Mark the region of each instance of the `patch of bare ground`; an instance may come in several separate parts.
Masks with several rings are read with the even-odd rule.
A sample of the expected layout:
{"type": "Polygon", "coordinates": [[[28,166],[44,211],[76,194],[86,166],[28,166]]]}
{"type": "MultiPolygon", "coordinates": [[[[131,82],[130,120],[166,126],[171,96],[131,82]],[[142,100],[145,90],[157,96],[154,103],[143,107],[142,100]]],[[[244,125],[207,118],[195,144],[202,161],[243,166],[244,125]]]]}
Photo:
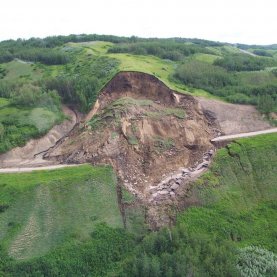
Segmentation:
{"type": "MultiPolygon", "coordinates": [[[[201,107],[196,99],[188,95],[178,94],[167,87],[155,77],[147,74],[134,72],[122,72],[117,75],[103,90],[91,112],[87,117],[86,124],[71,134],[69,139],[47,153],[46,158],[64,163],[76,163],[111,164],[117,173],[120,183],[132,193],[136,195],[140,201],[148,207],[148,222],[153,230],[171,222],[171,207],[177,203],[174,197],[169,198],[165,201],[153,201],[149,192],[149,188],[160,184],[163,179],[182,168],[195,168],[203,159],[203,155],[214,148],[210,141],[219,132],[217,124],[207,118],[203,113],[201,107]],[[164,208],[168,212],[163,212],[164,208]]],[[[182,184],[189,180],[183,179],[182,184]]]]}
{"type": "Polygon", "coordinates": [[[201,98],[197,98],[202,107],[203,111],[210,119],[215,121],[219,125],[221,130],[223,134],[228,135],[258,131],[267,129],[271,127],[270,125],[262,116],[256,109],[254,106],[248,105],[240,105],[227,103],[220,101],[211,99],[201,98]]]}

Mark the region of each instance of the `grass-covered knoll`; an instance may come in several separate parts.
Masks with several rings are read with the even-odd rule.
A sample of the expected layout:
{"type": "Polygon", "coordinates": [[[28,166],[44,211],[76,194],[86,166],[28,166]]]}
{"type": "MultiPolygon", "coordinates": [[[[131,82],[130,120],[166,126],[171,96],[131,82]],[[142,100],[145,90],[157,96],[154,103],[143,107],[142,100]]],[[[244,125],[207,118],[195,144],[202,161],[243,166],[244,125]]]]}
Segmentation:
{"type": "Polygon", "coordinates": [[[5,70],[5,75],[2,79],[6,81],[18,81],[16,80],[36,81],[42,78],[42,71],[39,67],[32,63],[28,63],[24,61],[18,60],[14,60],[12,61],[1,65],[1,68],[5,70]]]}
{"type": "MultiPolygon", "coordinates": [[[[268,67],[272,68],[276,63],[275,59],[269,58],[253,57],[247,54],[240,53],[239,49],[230,46],[216,47],[214,48],[209,46],[201,53],[189,54],[189,58],[185,58],[186,55],[179,59],[163,59],[161,55],[154,54],[156,48],[149,41],[149,46],[152,50],[149,52],[142,51],[138,52],[133,50],[143,44],[132,44],[130,49],[125,44],[119,45],[114,45],[110,43],[96,42],[86,44],[86,51],[91,54],[102,55],[116,59],[120,61],[118,68],[119,71],[138,71],[148,73],[157,77],[161,80],[168,86],[173,89],[180,92],[188,92],[198,96],[215,97],[219,97],[234,103],[253,104],[258,105],[261,111],[267,113],[275,110],[277,101],[275,92],[276,90],[277,78],[273,71],[268,70],[268,67]],[[240,77],[244,74],[251,74],[255,75],[254,81],[240,77]],[[264,101],[263,97],[270,98],[271,105],[264,109],[264,101]],[[234,60],[234,68],[229,67],[229,62],[234,60]],[[261,82],[264,78],[270,79],[269,83],[261,82]],[[256,71],[254,70],[264,69],[264,71],[256,71]],[[211,52],[211,48],[215,50],[211,52]]],[[[146,47],[147,41],[143,45],[146,47]]],[[[175,42],[174,45],[179,43],[175,42]]]]}
{"type": "MultiPolygon", "coordinates": [[[[118,64],[115,68],[114,72],[125,71],[136,71],[150,74],[155,76],[165,83],[169,87],[172,89],[182,93],[186,92],[201,96],[212,97],[217,97],[213,96],[206,91],[196,88],[192,88],[184,84],[177,80],[173,80],[172,76],[174,72],[174,70],[177,66],[178,62],[166,59],[162,59],[156,56],[150,55],[138,55],[127,53],[109,53],[108,50],[114,45],[110,42],[96,41],[93,42],[85,43],[69,43],[70,47],[76,48],[83,51],[83,59],[80,55],[79,62],[81,65],[84,60],[88,59],[88,63],[96,57],[104,57],[118,61],[118,64]]],[[[114,76],[111,74],[106,80],[107,81],[111,79],[114,76]]]]}
{"type": "Polygon", "coordinates": [[[88,165],[83,166],[68,168],[52,171],[45,171],[29,173],[5,174],[0,174],[0,205],[1,209],[0,218],[1,227],[0,234],[0,243],[11,257],[18,259],[29,259],[33,257],[40,256],[48,252],[59,245],[67,241],[71,243],[80,243],[89,239],[90,234],[98,223],[105,223],[112,227],[123,227],[123,223],[118,204],[116,189],[116,179],[112,170],[110,167],[92,167],[88,165]]]}

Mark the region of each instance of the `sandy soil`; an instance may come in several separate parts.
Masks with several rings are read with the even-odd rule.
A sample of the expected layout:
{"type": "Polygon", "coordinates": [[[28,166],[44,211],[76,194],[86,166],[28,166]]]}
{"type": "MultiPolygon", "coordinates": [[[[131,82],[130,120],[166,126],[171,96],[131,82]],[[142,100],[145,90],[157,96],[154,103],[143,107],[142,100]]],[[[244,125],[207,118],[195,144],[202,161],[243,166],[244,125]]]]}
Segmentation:
{"type": "Polygon", "coordinates": [[[271,128],[269,123],[263,119],[262,115],[258,112],[254,106],[248,105],[237,105],[223,102],[216,100],[209,99],[203,98],[198,98],[201,106],[204,111],[209,117],[214,119],[219,125],[221,130],[224,135],[231,135],[235,134],[251,132],[255,131],[259,131],[271,128]]]}
{"type": "Polygon", "coordinates": [[[38,139],[33,139],[28,142],[25,146],[21,147],[17,147],[6,153],[0,155],[0,168],[10,168],[27,167],[38,166],[49,165],[53,164],[53,161],[48,161],[43,159],[43,154],[41,152],[46,150],[53,146],[59,140],[65,136],[74,127],[78,120],[76,113],[67,107],[63,106],[63,113],[71,119],[66,120],[60,124],[55,126],[44,136],[38,139]]]}

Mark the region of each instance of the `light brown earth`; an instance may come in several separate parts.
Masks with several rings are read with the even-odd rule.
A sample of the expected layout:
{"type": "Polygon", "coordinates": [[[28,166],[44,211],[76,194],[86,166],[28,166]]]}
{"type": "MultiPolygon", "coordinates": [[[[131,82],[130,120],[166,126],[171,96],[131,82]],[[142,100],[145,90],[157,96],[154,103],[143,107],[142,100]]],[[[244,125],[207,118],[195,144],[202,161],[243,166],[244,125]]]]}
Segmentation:
{"type": "Polygon", "coordinates": [[[119,178],[126,187],[132,188],[141,193],[147,188],[160,182],[161,178],[181,167],[191,167],[201,159],[204,153],[213,148],[210,141],[218,132],[216,124],[211,123],[203,114],[201,108],[198,103],[192,96],[177,94],[168,88],[156,78],[148,74],[133,72],[125,72],[117,75],[104,89],[99,97],[96,107],[92,109],[94,114],[95,127],[90,125],[89,116],[85,127],[71,135],[69,139],[58,147],[48,152],[47,158],[68,163],[80,163],[89,162],[93,164],[111,164],[116,171],[119,178]]]}
{"type": "Polygon", "coordinates": [[[213,117],[215,121],[220,127],[222,134],[226,135],[230,135],[249,132],[265,130],[271,127],[269,123],[264,119],[254,106],[248,105],[241,105],[226,103],[218,100],[202,98],[198,98],[204,112],[212,121],[213,117]]]}

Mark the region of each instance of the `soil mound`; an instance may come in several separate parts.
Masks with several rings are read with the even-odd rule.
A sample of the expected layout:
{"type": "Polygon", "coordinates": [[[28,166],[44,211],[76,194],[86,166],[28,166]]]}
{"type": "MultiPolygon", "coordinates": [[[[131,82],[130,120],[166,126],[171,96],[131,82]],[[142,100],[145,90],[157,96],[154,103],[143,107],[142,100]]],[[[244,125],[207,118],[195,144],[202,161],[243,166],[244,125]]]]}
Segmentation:
{"type": "Polygon", "coordinates": [[[217,126],[210,121],[203,113],[198,101],[191,96],[177,93],[173,91],[152,75],[135,72],[123,72],[116,75],[110,83],[104,88],[92,110],[87,116],[85,126],[79,129],[57,148],[47,154],[48,159],[55,159],[64,163],[80,163],[89,162],[93,164],[109,164],[113,166],[123,184],[130,190],[144,194],[149,187],[157,184],[170,173],[177,170],[181,167],[192,167],[202,159],[203,155],[214,146],[209,142],[217,133],[217,126]]]}

